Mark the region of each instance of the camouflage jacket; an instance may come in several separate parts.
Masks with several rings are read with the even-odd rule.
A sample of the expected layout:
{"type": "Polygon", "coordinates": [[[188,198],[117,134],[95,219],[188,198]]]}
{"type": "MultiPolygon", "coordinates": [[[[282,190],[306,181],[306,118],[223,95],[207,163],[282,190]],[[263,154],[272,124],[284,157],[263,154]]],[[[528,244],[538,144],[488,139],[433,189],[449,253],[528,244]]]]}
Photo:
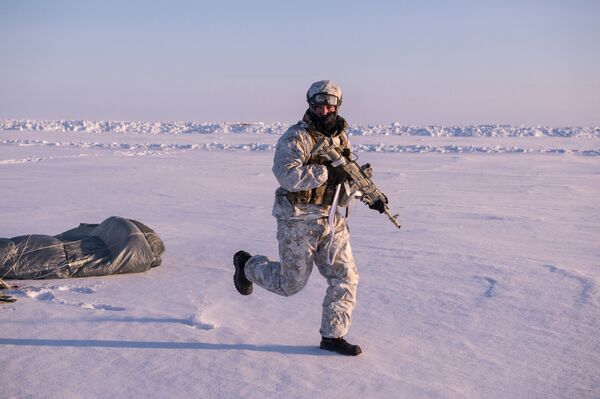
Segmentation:
{"type": "MultiPolygon", "coordinates": [[[[314,189],[328,183],[328,169],[322,164],[311,162],[311,154],[318,140],[325,135],[310,128],[309,121],[306,116],[303,120],[292,126],[281,136],[277,143],[272,170],[280,186],[276,191],[272,214],[278,219],[315,219],[329,216],[330,205],[301,204],[292,202],[288,197],[288,193],[314,189]]],[[[340,146],[350,147],[346,132],[347,124],[343,119],[343,128],[335,133],[332,137],[335,143],[340,146]]],[[[339,202],[339,206],[348,206],[350,196],[342,190],[342,195],[339,202]]]]}

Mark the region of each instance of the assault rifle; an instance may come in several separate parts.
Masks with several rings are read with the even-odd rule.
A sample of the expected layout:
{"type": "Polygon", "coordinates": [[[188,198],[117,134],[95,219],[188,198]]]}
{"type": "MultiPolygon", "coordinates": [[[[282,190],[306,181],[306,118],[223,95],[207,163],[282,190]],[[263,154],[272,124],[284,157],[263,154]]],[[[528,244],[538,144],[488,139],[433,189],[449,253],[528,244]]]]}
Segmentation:
{"type": "Polygon", "coordinates": [[[380,200],[384,205],[384,212],[392,223],[399,229],[401,226],[398,220],[399,214],[392,215],[389,208],[387,197],[380,191],[372,180],[360,166],[356,162],[340,152],[326,137],[316,146],[312,153],[313,155],[322,157],[331,162],[331,165],[335,167],[341,167],[350,177],[356,185],[362,194],[360,198],[365,204],[370,205],[380,200]]]}

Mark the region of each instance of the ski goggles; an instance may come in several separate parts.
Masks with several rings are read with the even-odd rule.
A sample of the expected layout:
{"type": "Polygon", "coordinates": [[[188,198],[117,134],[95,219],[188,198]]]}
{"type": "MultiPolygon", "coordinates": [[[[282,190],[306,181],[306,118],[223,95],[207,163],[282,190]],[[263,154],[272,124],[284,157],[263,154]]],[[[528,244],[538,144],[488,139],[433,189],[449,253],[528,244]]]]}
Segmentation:
{"type": "Polygon", "coordinates": [[[318,93],[311,97],[310,102],[311,104],[320,105],[324,105],[322,104],[337,106],[339,105],[339,98],[336,96],[324,93],[318,93]]]}

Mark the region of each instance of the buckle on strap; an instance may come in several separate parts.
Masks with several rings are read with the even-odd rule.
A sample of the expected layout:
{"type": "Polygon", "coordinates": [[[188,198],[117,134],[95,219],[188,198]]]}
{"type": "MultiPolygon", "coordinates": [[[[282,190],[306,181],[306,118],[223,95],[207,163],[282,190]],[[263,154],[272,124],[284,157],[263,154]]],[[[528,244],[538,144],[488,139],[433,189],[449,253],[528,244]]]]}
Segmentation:
{"type": "Polygon", "coordinates": [[[293,192],[288,192],[287,195],[288,200],[293,204],[299,204],[304,205],[309,204],[312,196],[312,190],[305,190],[307,191],[293,192]]]}

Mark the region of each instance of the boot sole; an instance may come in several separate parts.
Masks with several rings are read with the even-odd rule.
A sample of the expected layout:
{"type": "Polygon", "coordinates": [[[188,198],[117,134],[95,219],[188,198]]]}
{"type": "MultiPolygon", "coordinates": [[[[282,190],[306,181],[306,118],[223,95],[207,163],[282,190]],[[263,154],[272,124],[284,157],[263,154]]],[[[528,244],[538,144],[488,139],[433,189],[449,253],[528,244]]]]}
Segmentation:
{"type": "MultiPolygon", "coordinates": [[[[237,291],[242,295],[250,295],[253,291],[253,286],[251,282],[243,275],[243,266],[237,264],[239,263],[236,255],[244,251],[240,251],[235,254],[234,253],[233,262],[235,269],[233,279],[234,285],[237,291]],[[244,279],[248,281],[247,284],[242,281],[240,280],[244,279]]],[[[245,254],[249,255],[250,254],[244,253],[245,254]]]]}

